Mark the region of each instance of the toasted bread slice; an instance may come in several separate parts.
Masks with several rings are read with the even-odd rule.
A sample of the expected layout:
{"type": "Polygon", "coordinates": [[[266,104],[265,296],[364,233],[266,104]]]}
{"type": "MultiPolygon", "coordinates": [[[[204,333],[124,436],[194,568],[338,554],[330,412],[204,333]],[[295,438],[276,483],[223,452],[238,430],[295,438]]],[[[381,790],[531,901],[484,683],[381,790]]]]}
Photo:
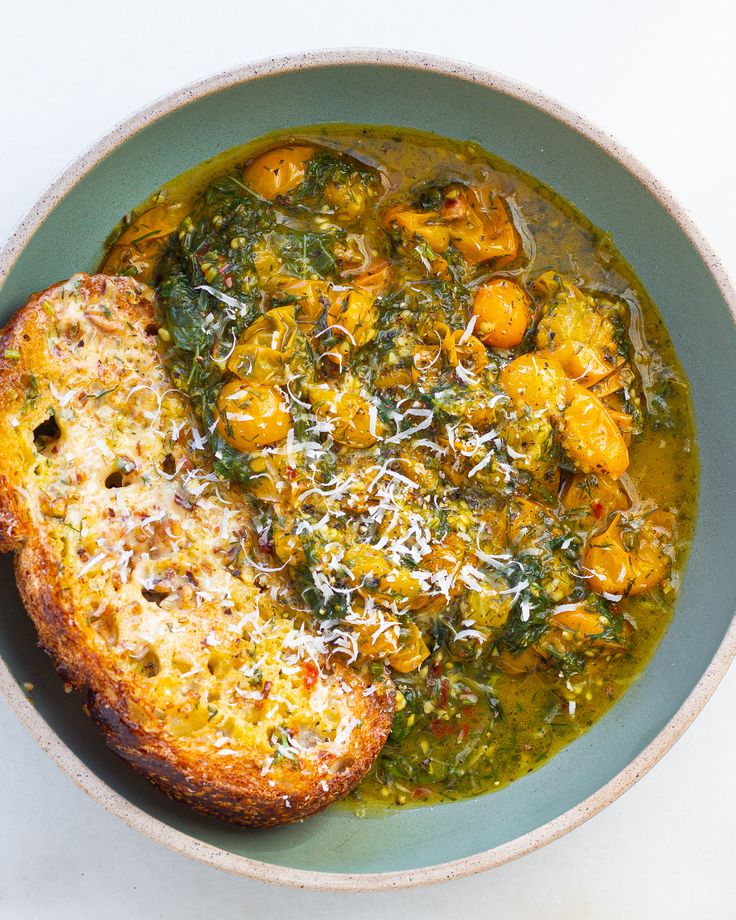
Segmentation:
{"type": "Polygon", "coordinates": [[[289,822],[319,811],[354,787],[380,752],[391,726],[394,694],[386,683],[373,684],[350,667],[327,658],[324,639],[273,601],[269,575],[248,556],[252,508],[242,490],[216,477],[185,395],[172,388],[159,357],[154,293],[131,279],[80,275],[34,296],[5,329],[0,347],[0,548],[14,551],[18,587],[45,649],[66,681],[86,694],[88,708],[113,750],[165,791],[204,812],[246,825],[265,826],[289,822]]]}

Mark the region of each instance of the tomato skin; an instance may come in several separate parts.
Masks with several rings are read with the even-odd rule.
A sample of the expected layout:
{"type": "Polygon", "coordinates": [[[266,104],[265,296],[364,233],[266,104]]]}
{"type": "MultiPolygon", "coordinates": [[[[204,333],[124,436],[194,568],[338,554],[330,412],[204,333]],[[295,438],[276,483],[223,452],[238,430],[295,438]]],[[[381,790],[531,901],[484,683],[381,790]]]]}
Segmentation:
{"type": "Polygon", "coordinates": [[[419,668],[428,655],[429,651],[417,626],[412,622],[401,624],[398,620],[381,622],[374,612],[369,613],[365,607],[357,605],[358,617],[352,619],[351,626],[357,637],[358,645],[361,655],[374,660],[384,660],[395,670],[401,673],[408,673],[419,668]],[[378,633],[377,627],[389,625],[378,633]]]}
{"type": "Polygon", "coordinates": [[[504,390],[518,407],[530,406],[533,411],[545,411],[552,415],[557,415],[563,407],[567,383],[565,375],[559,363],[552,357],[535,354],[525,354],[511,361],[501,372],[499,382],[504,390]]]}
{"type": "Polygon", "coordinates": [[[232,379],[223,387],[217,400],[217,429],[221,436],[233,447],[242,452],[249,452],[285,439],[291,425],[291,419],[286,402],[279,389],[275,386],[253,385],[238,379],[232,379]]]}
{"type": "Polygon", "coordinates": [[[375,304],[376,297],[366,289],[353,288],[348,291],[332,291],[329,296],[330,302],[326,317],[327,325],[333,329],[334,333],[341,341],[331,347],[329,354],[335,353],[335,357],[340,364],[340,358],[348,355],[355,348],[359,348],[375,338],[378,313],[375,304]]]}
{"type": "Polygon", "coordinates": [[[420,582],[408,568],[393,564],[384,553],[372,546],[364,544],[356,544],[347,550],[343,562],[353,574],[354,583],[361,595],[374,597],[377,602],[389,605],[394,601],[401,607],[405,607],[419,597],[422,590],[420,582]]]}
{"type": "Polygon", "coordinates": [[[401,638],[401,644],[396,652],[388,656],[389,663],[395,670],[401,673],[408,673],[419,668],[428,655],[429,651],[416,624],[410,622],[401,638]]]}
{"type": "Polygon", "coordinates": [[[450,241],[467,261],[477,264],[493,260],[498,264],[512,260],[519,254],[519,236],[500,196],[471,186],[467,191],[463,189],[449,189],[445,194],[453,196],[457,204],[453,204],[452,214],[457,212],[459,216],[450,220],[450,241]]]}
{"type": "MultiPolygon", "coordinates": [[[[418,236],[427,242],[435,254],[445,253],[452,244],[468,262],[478,264],[492,260],[507,261],[516,257],[519,250],[519,238],[512,221],[500,197],[474,187],[469,188],[450,186],[445,191],[445,199],[439,211],[417,211],[401,206],[393,208],[384,216],[384,227],[399,227],[410,241],[418,236]]],[[[431,266],[432,270],[442,274],[442,263],[431,266]]]]}
{"type": "Polygon", "coordinates": [[[589,583],[592,589],[600,593],[605,592],[614,595],[637,595],[647,593],[652,590],[666,577],[671,565],[670,555],[674,522],[673,516],[665,511],[655,510],[646,516],[634,531],[636,546],[628,550],[625,540],[627,520],[624,515],[616,514],[606,529],[589,540],[584,554],[583,565],[591,573],[589,583]]]}
{"type": "Polygon", "coordinates": [[[485,344],[497,348],[512,348],[522,342],[531,318],[531,301],[527,293],[520,285],[508,278],[499,277],[490,280],[481,286],[476,293],[473,304],[473,314],[477,319],[475,333],[485,344]]]}
{"type": "Polygon", "coordinates": [[[569,401],[563,413],[561,444],[567,454],[583,472],[595,472],[607,475],[617,481],[629,467],[629,453],[623,434],[603,402],[583,387],[571,382],[568,387],[569,401]]]}
{"type": "Polygon", "coordinates": [[[310,146],[297,145],[275,148],[260,155],[245,169],[243,176],[247,185],[263,198],[271,200],[292,190],[301,183],[305,175],[308,162],[315,153],[315,149],[310,146]]]}
{"type": "Polygon", "coordinates": [[[450,232],[448,227],[442,222],[439,214],[434,211],[421,212],[399,207],[393,209],[387,213],[384,222],[385,226],[398,226],[409,238],[420,237],[426,241],[435,253],[444,253],[450,246],[450,232]]]}
{"type": "Polygon", "coordinates": [[[627,495],[620,483],[602,475],[594,474],[586,476],[578,472],[567,484],[562,495],[562,503],[565,508],[576,512],[580,529],[590,530],[600,521],[606,520],[611,512],[626,510],[630,505],[627,495]]]}
{"type": "Polygon", "coordinates": [[[156,265],[167,239],[179,226],[186,216],[189,206],[186,201],[175,200],[170,202],[164,202],[149,209],[135,219],[117,238],[108,253],[102,268],[102,273],[109,275],[117,275],[132,266],[137,269],[136,277],[146,283],[152,283],[156,265]]]}
{"type": "Polygon", "coordinates": [[[353,277],[352,282],[356,287],[367,291],[375,296],[380,296],[389,285],[393,276],[393,268],[389,262],[385,261],[379,261],[370,265],[359,275],[353,277]]]}
{"type": "Polygon", "coordinates": [[[287,379],[286,366],[295,353],[296,323],[293,306],[271,308],[251,324],[241,335],[226,364],[229,371],[254,385],[284,385],[287,379]]]}
{"type": "Polygon", "coordinates": [[[574,610],[568,610],[554,614],[551,619],[552,623],[561,628],[583,638],[588,638],[600,635],[605,630],[605,622],[599,615],[587,609],[584,603],[580,603],[574,610]]]}
{"type": "Polygon", "coordinates": [[[532,290],[546,300],[536,332],[536,342],[538,350],[554,354],[568,376],[588,388],[611,374],[620,363],[617,353],[614,328],[609,319],[596,310],[594,298],[584,293],[575,285],[552,271],[547,271],[534,282],[532,290]]]}
{"type": "Polygon", "coordinates": [[[325,385],[316,385],[310,389],[310,398],[316,417],[323,421],[329,421],[332,426],[331,434],[336,443],[352,447],[367,448],[378,442],[386,431],[384,424],[371,414],[371,404],[359,394],[341,390],[337,390],[325,385]]]}

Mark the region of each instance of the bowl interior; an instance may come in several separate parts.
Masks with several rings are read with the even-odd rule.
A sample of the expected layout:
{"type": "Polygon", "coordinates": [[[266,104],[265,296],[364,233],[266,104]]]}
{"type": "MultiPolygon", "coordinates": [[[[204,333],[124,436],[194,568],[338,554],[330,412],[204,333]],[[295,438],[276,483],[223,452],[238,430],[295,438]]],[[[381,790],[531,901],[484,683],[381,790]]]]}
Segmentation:
{"type": "Polygon", "coordinates": [[[49,662],[35,647],[35,635],[16,592],[10,560],[0,560],[0,651],[17,682],[32,681],[34,706],[62,740],[103,780],[153,818],[223,850],[284,867],[331,872],[362,873],[417,869],[477,854],[526,834],[581,803],[629,764],[670,721],[708,667],[731,622],[736,600],[732,527],[736,512],[731,459],[736,455],[735,329],[722,293],[684,232],[641,182],[593,142],[535,106],[498,89],[426,70],[365,63],[342,66],[324,65],[262,77],[203,96],[152,123],[122,143],[68,192],[29,240],[0,290],[0,319],[4,322],[33,292],[97,263],[105,236],[122,215],[168,179],[227,148],[275,129],[324,122],[370,123],[414,127],[462,139],[471,139],[549,184],[612,235],[617,246],[641,278],[664,317],[693,388],[702,467],[699,524],[676,616],[648,669],[608,715],[539,770],[500,792],[463,802],[360,819],[338,808],[296,826],[263,832],[231,828],[169,802],[114,757],[83,713],[78,698],[65,696],[49,662]]]}

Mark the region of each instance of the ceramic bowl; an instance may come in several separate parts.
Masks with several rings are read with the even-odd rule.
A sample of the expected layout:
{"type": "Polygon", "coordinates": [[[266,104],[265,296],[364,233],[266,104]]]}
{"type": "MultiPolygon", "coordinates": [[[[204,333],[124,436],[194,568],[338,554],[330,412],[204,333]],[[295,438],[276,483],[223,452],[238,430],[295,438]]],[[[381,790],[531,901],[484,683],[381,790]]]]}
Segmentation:
{"type": "Polygon", "coordinates": [[[659,759],[699,712],[734,656],[736,591],[733,527],[736,516],[733,459],[736,454],[736,334],[733,319],[736,296],[708,245],[662,186],[610,138],[577,115],[535,91],[477,67],[404,52],[348,50],[275,59],[218,75],[172,94],[122,123],[69,167],[22,222],[0,254],[0,319],[4,322],[36,290],[97,264],[106,234],[125,213],[170,178],[225,149],[273,130],[319,123],[352,122],[406,126],[475,141],[546,183],[572,202],[597,225],[608,230],[659,306],[692,384],[702,468],[698,530],[674,620],[645,673],[600,722],[537,771],[498,792],[458,803],[393,811],[379,818],[360,818],[337,808],[297,825],[268,831],[247,831],[210,820],[167,800],[113,756],[82,711],[78,697],[66,695],[50,664],[36,648],[34,632],[17,595],[10,559],[0,560],[0,686],[21,720],[56,761],[89,793],[131,826],[179,852],[242,875],[285,884],[327,889],[373,889],[417,885],[486,869],[525,853],[565,833],[615,799],[659,759]],[[21,687],[25,681],[35,685],[30,699],[21,687]]]}

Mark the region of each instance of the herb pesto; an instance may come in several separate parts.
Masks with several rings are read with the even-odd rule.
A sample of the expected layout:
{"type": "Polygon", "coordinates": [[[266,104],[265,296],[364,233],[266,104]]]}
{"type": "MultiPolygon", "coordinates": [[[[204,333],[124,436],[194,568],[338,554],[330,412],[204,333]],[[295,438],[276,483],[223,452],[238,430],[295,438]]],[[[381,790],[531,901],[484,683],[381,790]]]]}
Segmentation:
{"type": "Polygon", "coordinates": [[[125,220],[111,240],[103,269],[155,283],[162,307],[162,340],[173,380],[193,401],[220,475],[241,482],[252,498],[255,539],[250,552],[285,608],[315,620],[326,649],[398,688],[392,735],[367,778],[350,798],[359,810],[376,803],[416,804],[495,790],[533,769],[600,718],[643,668],[669,622],[694,525],[697,465],[688,385],[655,307],[611,240],[550,189],[474,145],[396,128],[332,126],[274,135],[226,153],[171,182],[125,220]]]}

